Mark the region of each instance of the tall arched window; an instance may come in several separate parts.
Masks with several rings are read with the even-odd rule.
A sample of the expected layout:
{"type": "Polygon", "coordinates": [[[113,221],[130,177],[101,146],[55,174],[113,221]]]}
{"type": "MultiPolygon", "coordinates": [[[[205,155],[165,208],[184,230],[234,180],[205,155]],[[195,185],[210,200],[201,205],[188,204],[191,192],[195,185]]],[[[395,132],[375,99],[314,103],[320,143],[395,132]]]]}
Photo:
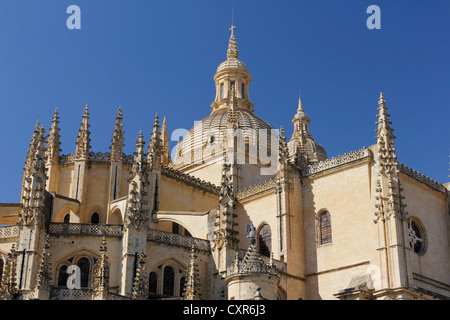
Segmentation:
{"type": "Polygon", "coordinates": [[[99,214],[96,212],[94,212],[91,217],[91,223],[94,224],[98,224],[100,219],[99,214]]]}
{"type": "Polygon", "coordinates": [[[86,258],[82,258],[78,260],[77,265],[80,269],[80,284],[82,288],[86,288],[89,287],[89,281],[90,267],[90,263],[88,259],[86,258]]]}
{"type": "Polygon", "coordinates": [[[260,229],[258,237],[258,241],[259,249],[260,254],[266,256],[270,256],[271,252],[271,230],[269,225],[268,224],[264,224],[260,229]]]}
{"type": "Polygon", "coordinates": [[[156,273],[155,272],[151,272],[149,276],[149,293],[157,294],[157,286],[158,278],[156,273]]]}
{"type": "Polygon", "coordinates": [[[328,244],[332,242],[331,218],[329,212],[325,212],[320,215],[319,229],[320,227],[320,243],[321,245],[328,244]]]}
{"type": "Polygon", "coordinates": [[[167,266],[164,268],[163,283],[163,294],[169,296],[173,296],[174,294],[174,280],[175,274],[174,270],[171,266],[167,266]]]}
{"type": "Polygon", "coordinates": [[[70,223],[70,214],[66,214],[64,217],[64,218],[63,222],[66,223],[70,223]]]}
{"type": "Polygon", "coordinates": [[[58,284],[56,284],[60,287],[66,287],[67,285],[68,276],[67,271],[68,266],[64,265],[59,269],[58,278],[58,284]]]}

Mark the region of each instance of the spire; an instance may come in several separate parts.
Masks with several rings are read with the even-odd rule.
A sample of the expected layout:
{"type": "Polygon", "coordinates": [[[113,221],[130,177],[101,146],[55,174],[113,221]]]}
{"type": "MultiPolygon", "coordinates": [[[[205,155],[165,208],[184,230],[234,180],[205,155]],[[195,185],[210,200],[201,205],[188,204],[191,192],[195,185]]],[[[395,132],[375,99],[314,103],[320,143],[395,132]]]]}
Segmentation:
{"type": "Polygon", "coordinates": [[[187,271],[187,276],[184,295],[184,300],[200,300],[201,294],[199,291],[200,286],[199,281],[199,272],[198,265],[194,262],[197,257],[195,254],[195,250],[192,246],[189,262],[189,267],[187,271]]]}
{"type": "Polygon", "coordinates": [[[40,129],[35,131],[35,133],[39,132],[34,141],[34,154],[33,154],[30,162],[28,175],[24,179],[24,183],[22,200],[18,223],[21,224],[30,225],[34,220],[39,224],[43,222],[43,214],[45,195],[45,185],[47,178],[45,164],[45,129],[43,125],[40,129]]]}
{"type": "Polygon", "coordinates": [[[24,177],[28,176],[31,171],[32,164],[33,160],[36,150],[39,137],[40,133],[40,124],[39,120],[37,120],[32,136],[26,158],[24,172],[24,177]]]}
{"type": "Polygon", "coordinates": [[[122,122],[123,118],[122,109],[120,106],[116,117],[116,122],[114,126],[114,128],[112,142],[110,149],[111,149],[111,155],[110,157],[111,161],[121,161],[123,156],[124,138],[123,124],[122,122]]]}
{"type": "Polygon", "coordinates": [[[279,161],[280,163],[284,163],[288,158],[289,157],[288,148],[286,140],[285,131],[283,126],[280,126],[279,143],[279,161]]]}
{"type": "Polygon", "coordinates": [[[239,60],[239,53],[236,38],[234,34],[234,29],[236,28],[233,24],[230,29],[231,33],[229,40],[227,52],[227,59],[219,65],[214,76],[214,81],[216,85],[216,96],[214,101],[211,105],[213,113],[220,111],[226,111],[230,104],[230,93],[231,87],[235,86],[236,94],[240,109],[244,109],[250,112],[253,112],[254,105],[250,100],[250,84],[252,78],[245,63],[239,60]]]}
{"type": "Polygon", "coordinates": [[[168,165],[171,161],[170,155],[169,140],[169,136],[167,128],[166,117],[164,117],[161,132],[162,155],[162,164],[164,165],[168,165]]]}
{"type": "Polygon", "coordinates": [[[409,214],[405,210],[404,196],[402,194],[403,189],[398,174],[398,166],[397,157],[395,153],[394,141],[395,137],[393,133],[394,129],[391,128],[390,116],[387,112],[386,102],[383,93],[380,93],[378,104],[379,106],[379,111],[377,124],[376,135],[378,151],[376,159],[379,169],[376,184],[377,182],[376,209],[374,221],[388,219],[392,217],[403,219],[409,214]]]}
{"type": "Polygon", "coordinates": [[[142,249],[139,254],[137,266],[134,281],[132,295],[132,300],[142,300],[148,298],[148,287],[147,274],[145,266],[146,262],[146,256],[142,249]]]}
{"type": "Polygon", "coordinates": [[[142,130],[141,129],[138,135],[138,139],[136,142],[136,152],[133,154],[135,155],[134,162],[143,162],[143,161],[145,157],[144,149],[145,143],[143,136],[142,130]]]}
{"type": "Polygon", "coordinates": [[[397,157],[395,153],[394,141],[395,137],[393,133],[394,129],[390,128],[392,123],[389,119],[390,116],[387,112],[386,102],[383,94],[381,91],[378,103],[379,105],[379,113],[377,116],[379,120],[375,123],[379,126],[376,130],[377,134],[376,136],[378,148],[378,161],[380,165],[382,171],[386,172],[390,172],[397,171],[398,162],[397,161],[397,157]]]}
{"type": "Polygon", "coordinates": [[[312,138],[309,130],[309,126],[310,120],[304,111],[301,98],[300,96],[299,98],[297,111],[292,121],[294,127],[294,131],[291,140],[296,140],[296,148],[297,164],[303,167],[308,165],[309,159],[309,155],[307,151],[307,139],[312,138]]]}
{"type": "Polygon", "coordinates": [[[231,31],[231,33],[228,46],[227,55],[227,59],[233,59],[231,58],[238,59],[239,55],[236,38],[235,37],[234,33],[234,29],[236,29],[236,26],[232,25],[229,30],[231,31]]]}
{"type": "Polygon", "coordinates": [[[144,225],[145,226],[148,219],[147,214],[148,210],[146,197],[147,193],[146,188],[149,183],[147,170],[148,166],[147,160],[145,159],[144,148],[145,143],[143,137],[142,131],[140,131],[136,145],[136,149],[133,165],[130,173],[129,184],[129,189],[127,202],[127,206],[125,228],[131,225],[137,228],[139,228],[144,225]]]}
{"type": "Polygon", "coordinates": [[[39,269],[37,277],[37,289],[49,289],[50,284],[52,279],[51,276],[52,271],[51,264],[50,260],[51,254],[49,251],[50,247],[49,236],[50,235],[46,234],[43,247],[43,251],[39,269]]]}
{"type": "Polygon", "coordinates": [[[221,187],[219,194],[219,202],[217,207],[215,228],[214,235],[214,249],[216,248],[220,249],[224,246],[236,249],[239,242],[237,237],[239,232],[235,229],[238,224],[236,221],[237,216],[234,212],[235,200],[235,194],[233,188],[231,166],[228,162],[225,155],[222,171],[222,178],[220,187],[221,187]]]}
{"type": "Polygon", "coordinates": [[[156,113],[154,121],[152,134],[149,146],[149,152],[148,157],[150,165],[153,166],[161,161],[161,139],[159,127],[159,118],[157,113],[156,113]]]}
{"type": "Polygon", "coordinates": [[[60,132],[59,123],[58,111],[56,107],[54,113],[52,120],[52,124],[50,130],[47,146],[46,155],[46,164],[58,164],[59,160],[60,151],[60,137],[59,130],[60,132]]]}
{"type": "Polygon", "coordinates": [[[90,144],[90,133],[89,129],[90,125],[88,123],[89,118],[88,105],[86,105],[84,111],[82,118],[81,126],[77,139],[76,146],[76,150],[74,155],[74,159],[79,160],[89,160],[90,144]]]}
{"type": "Polygon", "coordinates": [[[94,277],[93,290],[95,297],[101,299],[106,300],[108,295],[109,289],[109,265],[108,258],[106,254],[107,252],[107,247],[106,238],[107,237],[103,236],[99,251],[100,251],[100,258],[95,265],[94,270],[94,277]]]}
{"type": "Polygon", "coordinates": [[[309,130],[309,126],[310,120],[309,118],[304,111],[302,104],[301,96],[300,98],[299,96],[298,107],[297,111],[292,121],[294,125],[294,131],[293,138],[297,137],[302,134],[304,134],[307,136],[311,136],[309,130]]]}
{"type": "Polygon", "coordinates": [[[234,194],[232,181],[230,176],[230,172],[231,166],[227,161],[225,158],[225,160],[222,169],[222,174],[220,195],[219,202],[223,201],[221,200],[225,198],[226,198],[230,201],[234,202],[234,194]]]}

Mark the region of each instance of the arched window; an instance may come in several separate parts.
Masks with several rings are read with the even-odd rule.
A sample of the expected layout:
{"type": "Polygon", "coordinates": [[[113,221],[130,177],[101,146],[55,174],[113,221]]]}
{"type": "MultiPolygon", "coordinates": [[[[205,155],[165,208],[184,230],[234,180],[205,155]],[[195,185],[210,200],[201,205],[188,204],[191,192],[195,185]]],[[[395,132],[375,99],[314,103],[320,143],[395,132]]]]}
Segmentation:
{"type": "Polygon", "coordinates": [[[320,215],[319,229],[320,227],[320,243],[321,245],[328,244],[332,242],[331,218],[329,212],[325,212],[320,215]]]}
{"type": "Polygon", "coordinates": [[[64,217],[64,218],[63,222],[66,223],[70,223],[70,214],[66,214],[64,217]]]}
{"type": "Polygon", "coordinates": [[[91,223],[94,224],[99,224],[99,222],[100,218],[98,213],[96,212],[94,212],[91,217],[91,223]]]}
{"type": "Polygon", "coordinates": [[[82,258],[78,260],[77,265],[80,269],[80,284],[82,288],[85,288],[89,287],[90,264],[89,260],[86,258],[82,258]]]}
{"type": "Polygon", "coordinates": [[[242,84],[241,87],[241,98],[244,99],[245,99],[245,84],[242,84]]]}
{"type": "Polygon", "coordinates": [[[155,272],[151,272],[149,276],[149,293],[157,294],[157,288],[158,278],[156,273],[155,272]]]}
{"type": "Polygon", "coordinates": [[[181,297],[183,296],[185,287],[186,279],[185,277],[181,277],[180,280],[180,291],[179,296],[181,297]]]}
{"type": "Polygon", "coordinates": [[[220,86],[220,95],[221,99],[224,99],[224,86],[223,82],[220,86]]]}
{"type": "Polygon", "coordinates": [[[56,284],[60,287],[66,287],[67,285],[68,276],[67,271],[68,266],[64,265],[59,269],[58,278],[58,284],[56,284]]]}
{"type": "Polygon", "coordinates": [[[4,263],[3,259],[0,259],[0,285],[1,285],[3,274],[4,263]]]}
{"type": "Polygon", "coordinates": [[[174,270],[171,266],[167,266],[164,268],[163,283],[163,294],[169,296],[173,296],[174,294],[174,278],[175,274],[174,270]]]}
{"type": "Polygon", "coordinates": [[[258,237],[258,241],[259,249],[260,254],[266,256],[270,256],[271,252],[271,230],[269,225],[268,224],[264,224],[260,229],[258,237]]]}

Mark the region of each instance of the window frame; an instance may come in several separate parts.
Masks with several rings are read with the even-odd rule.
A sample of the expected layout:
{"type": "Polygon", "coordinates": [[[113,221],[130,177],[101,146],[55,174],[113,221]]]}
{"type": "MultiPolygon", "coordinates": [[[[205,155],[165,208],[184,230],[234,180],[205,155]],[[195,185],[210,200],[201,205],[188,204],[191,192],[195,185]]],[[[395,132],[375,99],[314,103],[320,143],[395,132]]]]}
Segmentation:
{"type": "Polygon", "coordinates": [[[317,244],[319,247],[331,245],[333,244],[333,233],[332,226],[331,215],[330,211],[326,209],[321,209],[316,216],[317,223],[316,227],[317,233],[317,244]],[[322,217],[327,214],[328,215],[329,225],[324,227],[327,227],[329,228],[329,238],[330,238],[328,242],[324,242],[323,230],[322,223],[322,217]]]}

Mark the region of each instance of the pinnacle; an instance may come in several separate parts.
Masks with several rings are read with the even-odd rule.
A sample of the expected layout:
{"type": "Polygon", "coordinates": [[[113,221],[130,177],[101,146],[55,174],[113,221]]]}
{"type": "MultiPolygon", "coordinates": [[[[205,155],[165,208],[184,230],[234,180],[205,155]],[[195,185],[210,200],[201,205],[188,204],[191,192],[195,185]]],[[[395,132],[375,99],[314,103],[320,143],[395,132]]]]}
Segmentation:
{"type": "Polygon", "coordinates": [[[154,125],[153,124],[154,127],[157,126],[159,127],[159,118],[158,113],[155,114],[154,125]]]}
{"type": "Polygon", "coordinates": [[[298,111],[303,111],[301,112],[305,111],[303,110],[301,97],[299,97],[298,107],[298,111]]]}
{"type": "Polygon", "coordinates": [[[235,39],[234,30],[236,28],[233,24],[230,29],[231,31],[227,53],[227,59],[233,58],[238,59],[239,55],[236,38],[235,39]]]}

